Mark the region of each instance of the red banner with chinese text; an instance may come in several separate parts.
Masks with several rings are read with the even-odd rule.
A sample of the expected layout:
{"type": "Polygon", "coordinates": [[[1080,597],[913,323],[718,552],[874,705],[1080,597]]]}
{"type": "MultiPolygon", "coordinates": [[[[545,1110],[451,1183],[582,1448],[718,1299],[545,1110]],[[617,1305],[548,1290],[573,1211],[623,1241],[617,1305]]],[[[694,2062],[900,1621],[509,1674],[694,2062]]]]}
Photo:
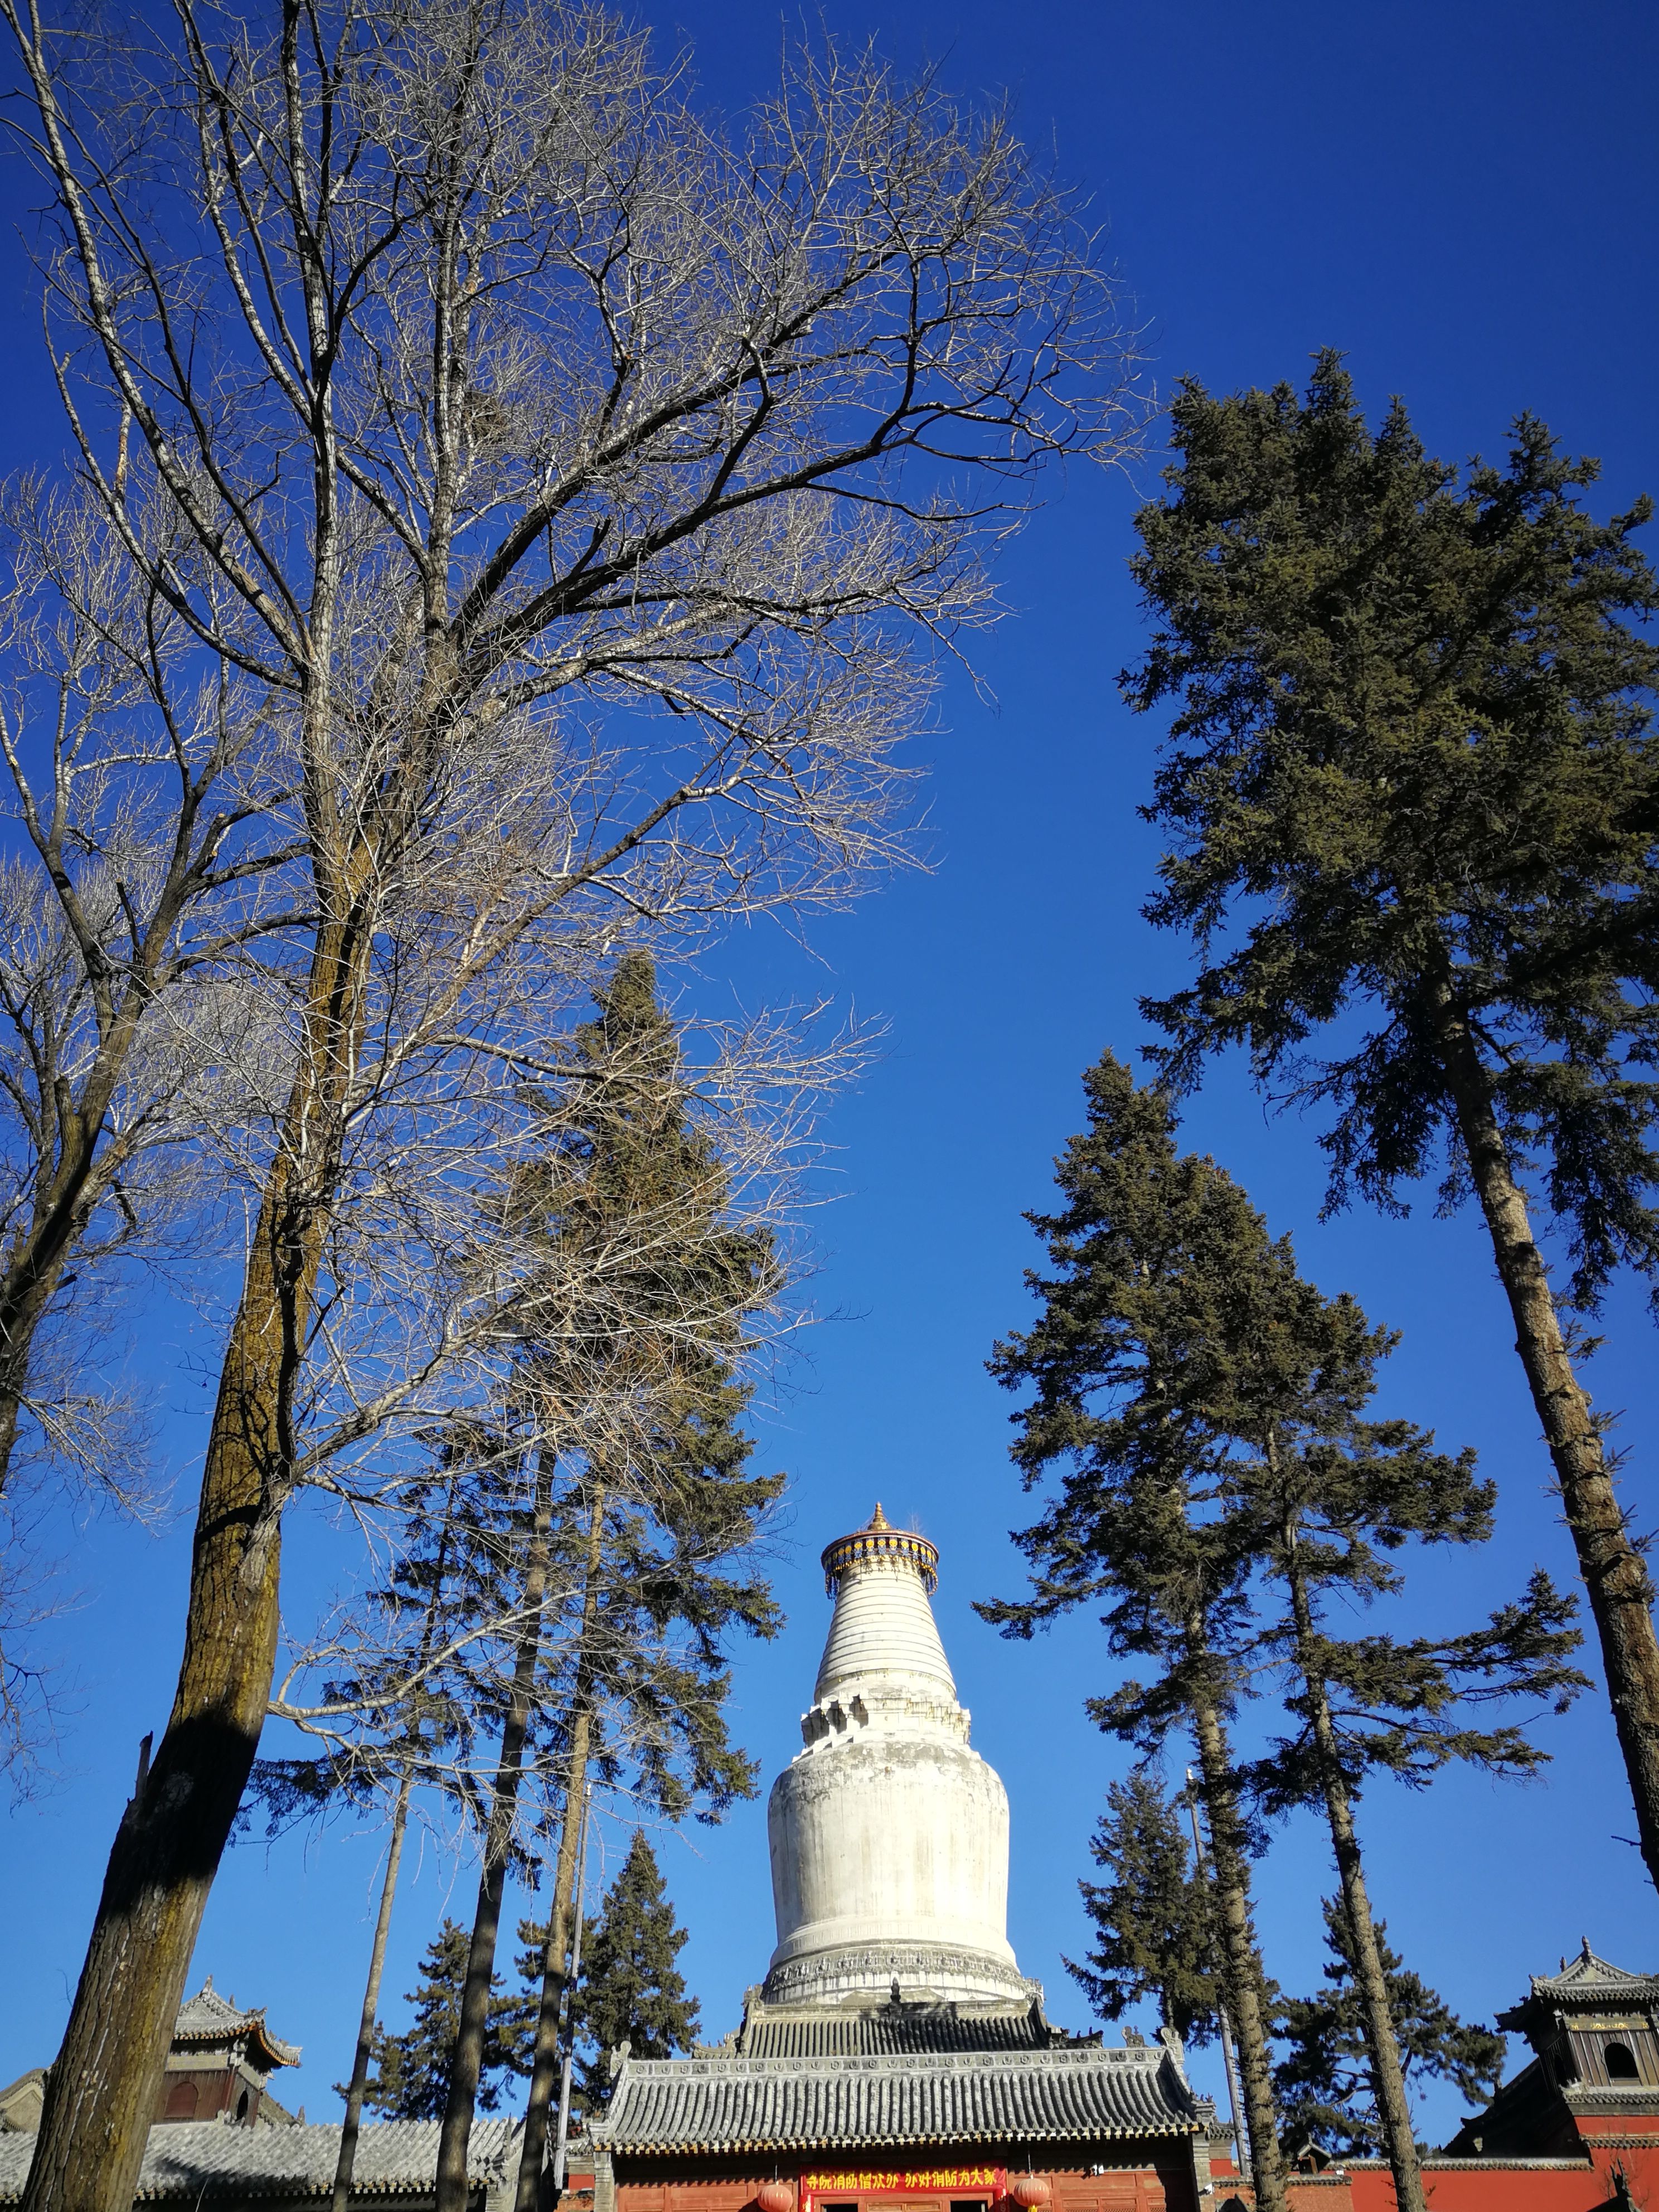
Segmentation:
{"type": "Polygon", "coordinates": [[[854,2167],[814,2168],[800,2175],[801,2212],[810,2212],[815,2200],[913,2194],[957,2196],[988,2195],[996,2199],[1006,2196],[1007,2177],[1005,2167],[964,2165],[896,2169],[854,2167]]]}

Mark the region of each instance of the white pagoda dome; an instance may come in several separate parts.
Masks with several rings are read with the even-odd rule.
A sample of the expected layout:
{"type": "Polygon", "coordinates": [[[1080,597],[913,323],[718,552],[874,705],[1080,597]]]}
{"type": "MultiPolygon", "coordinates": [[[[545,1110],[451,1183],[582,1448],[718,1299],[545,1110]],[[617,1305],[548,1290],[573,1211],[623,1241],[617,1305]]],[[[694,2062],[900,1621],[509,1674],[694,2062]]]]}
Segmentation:
{"type": "Polygon", "coordinates": [[[1040,1992],[1020,1975],[1006,1934],[1009,1852],[1009,1806],[1000,1778],[969,1745],[969,1716],[961,1706],[928,1600],[937,1581],[937,1549],[922,1536],[889,1525],[878,1504],[868,1525],[827,1547],[822,1561],[835,1609],[810,1710],[801,1720],[805,1748],[775,1780],[769,1805],[769,1832],[777,1939],[763,1994],[770,2005],[868,2005],[899,1990],[905,1998],[988,2003],[1028,2002],[1040,1992]]]}

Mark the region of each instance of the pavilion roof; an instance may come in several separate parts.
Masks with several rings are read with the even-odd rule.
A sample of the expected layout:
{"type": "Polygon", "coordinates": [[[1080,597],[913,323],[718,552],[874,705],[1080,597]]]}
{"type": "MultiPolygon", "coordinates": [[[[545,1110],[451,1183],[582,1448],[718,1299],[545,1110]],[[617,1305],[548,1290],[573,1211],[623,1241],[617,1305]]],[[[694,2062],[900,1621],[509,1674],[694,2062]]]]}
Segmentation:
{"type": "Polygon", "coordinates": [[[301,2049],[276,2039],[266,2027],[264,2007],[245,2012],[215,1990],[210,1975],[201,1990],[182,2005],[173,2031],[173,2045],[215,2044],[246,2037],[251,2053],[267,2068],[300,2063],[301,2049]]]}
{"type": "Polygon", "coordinates": [[[1556,2009],[1640,2008],[1659,2004],[1659,1977],[1631,1973],[1594,1953],[1586,1937],[1578,1954],[1554,1976],[1530,1976],[1528,1996],[1520,2004],[1498,2015],[1498,2026],[1525,2030],[1540,2008],[1556,2009]]]}

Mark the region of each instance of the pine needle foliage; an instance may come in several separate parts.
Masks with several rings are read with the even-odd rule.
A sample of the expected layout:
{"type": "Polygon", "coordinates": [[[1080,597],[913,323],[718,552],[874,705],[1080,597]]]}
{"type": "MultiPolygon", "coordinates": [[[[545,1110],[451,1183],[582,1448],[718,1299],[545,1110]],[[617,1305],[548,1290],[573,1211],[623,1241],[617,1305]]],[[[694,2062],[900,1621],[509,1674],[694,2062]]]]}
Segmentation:
{"type": "Polygon", "coordinates": [[[515,1316],[522,1382],[561,1437],[565,1486],[552,1534],[556,1571],[568,1589],[558,1679],[547,1703],[558,1747],[557,1846],[538,1996],[526,2024],[532,2078],[517,2191],[520,2207],[534,2205],[556,2078],[574,1924],[580,1808],[590,1788],[623,1791],[663,1818],[713,1820],[757,1788],[757,1767],[726,1729],[731,1638],[774,1635],[782,1619],[758,1562],[757,1541],[784,1479],[750,1472],[753,1439],[745,1428],[759,1321],[777,1301],[786,1275],[765,1212],[741,1209],[726,1152],[698,1111],[697,1087],[647,955],[627,951],[595,994],[596,1018],[578,1030],[557,1097],[544,1100],[545,1139],[508,1197],[512,1234],[541,1247],[547,1264],[515,1316]]]}
{"type": "Polygon", "coordinates": [[[1254,1514],[1231,1497],[1212,1401],[1228,1389],[1234,1349],[1222,1292],[1231,1248],[1249,1237],[1254,1217],[1242,1193],[1209,1162],[1178,1154],[1168,1100],[1133,1082],[1109,1052],[1084,1076],[1090,1122],[1055,1163],[1063,1211],[1028,1217],[1046,1244],[1051,1272],[1026,1278],[1042,1306],[1035,1325],[999,1344],[989,1366],[1006,1387],[1027,1392],[1011,1452],[1028,1489],[1054,1478],[1046,1510],[1014,1540],[1031,1565],[1031,1595],[978,1607],[1006,1635],[1023,1638],[1078,1605],[1098,1605],[1113,1658],[1154,1662],[1151,1673],[1086,1702],[1101,1728],[1152,1758],[1175,1732],[1191,1736],[1210,1836],[1218,1977],[1237,2036],[1258,2203],[1278,2209],[1285,2201],[1271,2080],[1268,1991],[1250,1911],[1249,1861],[1260,1841],[1242,1804],[1228,1729],[1253,1667],[1249,1585],[1260,1534],[1254,1514]]]}
{"type": "Polygon", "coordinates": [[[565,1697],[586,1698],[599,1730],[591,1751],[600,1774],[666,1816],[713,1819],[757,1787],[754,1763],[729,1741],[722,1712],[729,1686],[726,1644],[734,1632],[770,1637],[781,1620],[752,1547],[784,1478],[750,1473],[754,1439],[742,1424],[755,1387],[744,1371],[757,1349],[749,1327],[779,1296],[784,1272],[765,1223],[733,1218],[731,1172],[715,1139],[694,1114],[696,1090],[648,955],[626,952],[596,994],[596,1018],[578,1030],[562,1097],[548,1101],[547,1139],[510,1194],[514,1235],[543,1241],[549,1265],[514,1313],[524,1386],[563,1430],[568,1485],[556,1522],[555,1555],[568,1560],[574,1612],[594,1587],[599,1615],[568,1646],[565,1697]],[[597,1507],[600,1550],[593,1571],[586,1564],[597,1507]]]}
{"type": "Polygon", "coordinates": [[[1098,2018],[1114,2021],[1145,1998],[1157,2002],[1161,2026],[1196,2044],[1208,2042],[1216,2032],[1218,2002],[1213,1960],[1215,1933],[1205,1883],[1191,1865],[1179,1804],[1170,1801],[1154,1772],[1138,1766],[1126,1780],[1109,1785],[1106,1807],[1089,1845],[1096,1865],[1109,1872],[1109,1881],[1078,1885],[1095,1932],[1093,1947],[1084,1961],[1064,1960],[1098,2018]]]}
{"type": "MultiPolygon", "coordinates": [[[[678,1925],[654,1851],[643,1832],[636,1831],[626,1858],[597,1916],[585,1929],[580,1980],[572,2006],[573,2027],[580,2054],[576,2076],[579,2103],[590,2110],[605,2105],[611,2089],[610,2054],[625,2042],[638,2057],[665,2057],[690,2049],[697,2039],[701,2011],[676,1963],[690,1936],[678,1925]]],[[[520,1966],[526,1977],[540,1978],[540,1948],[527,1953],[520,1966]]],[[[544,1932],[526,1923],[520,1934],[538,1945],[544,1932]]]]}
{"type": "MultiPolygon", "coordinates": [[[[448,2099],[451,2066],[459,2026],[462,1989],[466,1975],[470,1937],[466,1929],[447,1917],[421,1959],[418,1986],[405,1997],[415,2014],[410,2027],[399,2034],[379,2031],[374,2043],[374,2069],[364,2093],[365,2106],[388,2119],[425,2120],[441,2118],[448,2099]]],[[[514,2070],[510,2023],[512,2002],[492,1984],[490,2017],[477,2101],[487,2111],[495,2110],[514,2070]]]]}
{"type": "Polygon", "coordinates": [[[1477,1479],[1473,1454],[1445,1455],[1413,1423],[1367,1418],[1378,1364],[1397,1341],[1345,1294],[1328,1299],[1300,1275],[1289,1238],[1273,1239],[1243,1193],[1212,1159],[1179,1153],[1169,1094],[1139,1087],[1109,1052],[1085,1076],[1091,1121],[1057,1163],[1064,1212],[1035,1217],[1054,1273],[1030,1278],[1043,1304],[1036,1326],[999,1347],[993,1369],[1009,1387],[1030,1389],[1013,1454],[1030,1484],[1057,1469],[1059,1487],[1041,1522],[1016,1537],[1035,1568],[1030,1599],[981,1608],[1008,1632],[1023,1636],[1072,1604],[1101,1601],[1114,1656],[1155,1656],[1160,1670],[1089,1703],[1101,1725],[1152,1755],[1175,1729],[1191,1732],[1213,1849],[1216,1967],[1236,2025],[1257,2163],[1273,2116],[1267,2046],[1273,2000],[1250,1927],[1247,1858],[1263,1841],[1261,1820],[1300,1805],[1317,1806],[1330,1826],[1399,2203],[1423,2212],[1423,2189],[1356,1832],[1354,1806],[1373,1770],[1419,1784],[1454,1759],[1502,1773],[1529,1772],[1545,1756],[1513,1720],[1490,1721],[1479,1709],[1523,1695],[1565,1705],[1586,1679],[1571,1666],[1576,1606],[1541,1574],[1482,1627],[1441,1638],[1333,1637],[1322,1609],[1332,1593],[1364,1604],[1402,1587],[1391,1558],[1410,1541],[1479,1541],[1490,1533],[1494,1492],[1477,1479]],[[1278,1674],[1292,1728],[1261,1758],[1238,1763],[1226,1730],[1238,1702],[1278,1674]]]}
{"type": "MultiPolygon", "coordinates": [[[[1326,1986],[1310,1998],[1286,2002],[1279,2024],[1286,2051],[1274,2072],[1288,2140],[1311,2142],[1338,2156],[1373,2156],[1385,2143],[1370,2066],[1363,2002],[1356,1979],[1353,1940],[1339,1899],[1324,1903],[1328,1959],[1323,1972],[1326,1986]]],[[[1434,2079],[1451,2083],[1472,2106],[1487,2103],[1502,2077],[1506,2039],[1492,2030],[1461,2021],[1436,1990],[1409,1970],[1386,1941],[1386,1922],[1376,1923],[1396,2045],[1409,2087],[1434,2079]]]]}
{"type": "Polygon", "coordinates": [[[1168,495],[1142,508],[1135,570],[1154,629],[1151,649],[1121,682],[1133,707],[1175,708],[1150,814],[1171,836],[1150,919],[1192,937],[1200,968],[1191,986],[1143,1006],[1167,1037],[1152,1057],[1175,1092],[1195,1085],[1212,1055],[1242,1046],[1260,1084],[1283,1100],[1324,1110],[1331,1207],[1355,1193],[1400,1215],[1419,1179],[1438,1172],[1442,1206],[1480,1203],[1593,1612],[1649,1873],[1659,1883],[1659,1652],[1650,1576],[1617,1498],[1605,1429],[1573,1371],[1578,1313],[1593,1313],[1614,1269],[1627,1266],[1659,1283],[1659,743],[1652,712],[1659,649],[1641,628],[1659,605],[1659,581],[1634,537],[1653,512],[1647,500],[1601,524],[1581,504],[1596,465],[1566,459],[1535,417],[1516,419],[1506,465],[1454,469],[1426,454],[1399,401],[1373,434],[1337,354],[1321,353],[1303,399],[1289,386],[1216,398],[1189,380],[1176,399],[1168,495]],[[1540,1199],[1565,1266],[1558,1288],[1530,1217],[1540,1199]]]}
{"type": "Polygon", "coordinates": [[[1373,436],[1337,354],[1319,355],[1304,401],[1287,386],[1217,399],[1189,380],[1176,401],[1170,497],[1142,509],[1134,572],[1158,629],[1144,661],[1122,679],[1136,708],[1177,703],[1151,814],[1175,836],[1152,919],[1194,933],[1206,962],[1194,985],[1146,1008],[1171,1038],[1160,1060],[1177,1086],[1194,1080],[1207,1054],[1244,1042],[1260,1077],[1331,1106],[1332,1201],[1357,1188],[1387,1205],[1449,1148],[1449,1198],[1468,1187],[1440,1020],[1443,994],[1473,1023],[1495,1111],[1517,1162],[1541,1161],[1546,1194],[1573,1252],[1570,1299],[1590,1306],[1617,1264],[1659,1273],[1658,1160],[1650,1143],[1659,1088],[1641,1072],[1659,1044],[1659,753],[1650,708],[1659,649],[1634,627],[1659,608],[1659,580],[1633,538],[1653,512],[1647,499],[1600,525],[1579,504],[1597,465],[1565,459],[1535,417],[1520,416],[1505,469],[1474,462],[1466,475],[1426,454],[1398,400],[1373,436]],[[1340,1014],[1345,1052],[1316,1059],[1309,1045],[1340,1014]]]}

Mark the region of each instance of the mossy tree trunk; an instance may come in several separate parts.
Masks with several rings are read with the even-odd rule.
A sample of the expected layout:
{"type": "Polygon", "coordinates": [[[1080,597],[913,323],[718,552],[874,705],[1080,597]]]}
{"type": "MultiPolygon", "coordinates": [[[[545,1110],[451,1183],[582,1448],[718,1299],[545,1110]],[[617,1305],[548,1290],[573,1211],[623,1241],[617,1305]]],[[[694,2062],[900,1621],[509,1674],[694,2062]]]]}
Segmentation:
{"type": "Polygon", "coordinates": [[[281,1517],[295,1478],[294,1399],[314,1298],[338,1153],[340,1114],[362,1017],[368,933],[350,920],[319,932],[311,969],[300,1063],[245,1268],[243,1296],[230,1330],[205,1459],[191,1559],[184,1655],[171,1715],[146,1778],[118,1826],[64,2040],[53,2064],[24,2201],[26,2212],[130,2212],[200,1921],[259,1741],[277,1650],[281,1517]]]}

